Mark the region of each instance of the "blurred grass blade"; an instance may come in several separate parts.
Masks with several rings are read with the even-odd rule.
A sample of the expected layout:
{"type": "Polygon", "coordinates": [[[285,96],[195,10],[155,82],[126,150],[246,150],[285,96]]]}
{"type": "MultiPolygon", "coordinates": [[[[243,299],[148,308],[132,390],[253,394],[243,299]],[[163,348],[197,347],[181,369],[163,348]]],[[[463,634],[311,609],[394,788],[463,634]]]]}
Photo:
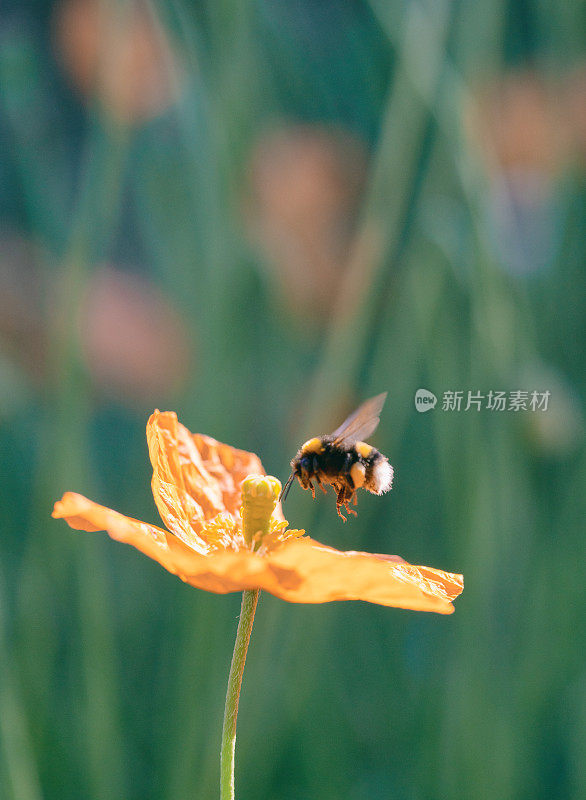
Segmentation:
{"type": "Polygon", "coordinates": [[[18,672],[15,668],[5,626],[3,584],[0,578],[0,756],[3,762],[8,785],[3,789],[1,785],[3,800],[42,800],[42,795],[33,746],[28,728],[27,713],[20,697],[20,689],[17,679],[18,672]]]}

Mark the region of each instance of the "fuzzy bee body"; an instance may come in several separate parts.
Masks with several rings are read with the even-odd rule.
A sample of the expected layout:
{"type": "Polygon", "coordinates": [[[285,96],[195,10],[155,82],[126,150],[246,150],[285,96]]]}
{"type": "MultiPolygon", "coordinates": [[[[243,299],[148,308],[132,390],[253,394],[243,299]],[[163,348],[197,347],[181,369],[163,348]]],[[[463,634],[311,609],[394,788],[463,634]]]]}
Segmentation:
{"type": "Polygon", "coordinates": [[[349,505],[351,500],[356,505],[356,490],[363,488],[375,494],[381,494],[390,489],[392,484],[393,470],[386,457],[375,448],[359,438],[368,438],[374,431],[379,421],[379,415],[386,398],[386,393],[365,402],[332,434],[312,438],[303,444],[291,462],[291,474],[281,494],[285,498],[295,477],[303,488],[310,490],[315,499],[315,483],[326,493],[325,485],[331,485],[337,493],[337,513],[345,520],[341,510],[343,506],[351,514],[357,514],[349,505]]]}

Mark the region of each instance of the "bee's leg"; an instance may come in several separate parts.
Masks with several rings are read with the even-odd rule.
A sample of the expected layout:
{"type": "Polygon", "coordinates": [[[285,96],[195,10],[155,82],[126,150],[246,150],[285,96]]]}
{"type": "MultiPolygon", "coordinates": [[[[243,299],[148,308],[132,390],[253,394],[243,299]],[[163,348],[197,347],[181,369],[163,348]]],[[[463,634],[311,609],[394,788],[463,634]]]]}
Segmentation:
{"type": "Polygon", "coordinates": [[[345,488],[343,485],[338,491],[337,501],[336,503],[337,513],[343,520],[345,522],[347,521],[346,516],[345,518],[341,511],[341,507],[345,504],[344,496],[345,498],[345,488]]]}
{"type": "Polygon", "coordinates": [[[343,504],[348,513],[352,514],[357,517],[357,513],[351,508],[349,504],[353,499],[356,504],[356,490],[351,489],[347,486],[345,489],[343,504]]]}
{"type": "MultiPolygon", "coordinates": [[[[351,515],[357,516],[357,512],[354,509],[349,506],[349,502],[351,498],[347,498],[344,503],[344,506],[348,513],[353,514],[351,515]]],[[[354,496],[354,501],[355,499],[355,494],[354,496]]]]}
{"type": "Polygon", "coordinates": [[[356,492],[354,492],[353,497],[353,504],[356,505],[357,505],[357,496],[356,492]]]}
{"type": "Polygon", "coordinates": [[[319,487],[323,490],[323,486],[321,481],[319,468],[317,462],[317,460],[314,456],[313,465],[314,474],[313,476],[317,483],[319,487]]]}
{"type": "Polygon", "coordinates": [[[327,495],[327,490],[324,486],[320,478],[319,479],[319,475],[316,474],[315,478],[317,482],[319,487],[325,495],[326,493],[327,495]]]}
{"type": "Polygon", "coordinates": [[[356,512],[349,507],[349,502],[353,499],[355,505],[357,501],[355,485],[351,474],[350,467],[352,461],[352,457],[350,453],[347,453],[343,469],[342,479],[339,483],[340,489],[339,488],[338,502],[345,507],[347,511],[355,516],[357,516],[356,512]]]}
{"type": "Polygon", "coordinates": [[[315,479],[318,485],[323,492],[327,495],[327,490],[325,489],[319,476],[319,464],[318,460],[315,455],[313,458],[313,470],[315,479]]]}

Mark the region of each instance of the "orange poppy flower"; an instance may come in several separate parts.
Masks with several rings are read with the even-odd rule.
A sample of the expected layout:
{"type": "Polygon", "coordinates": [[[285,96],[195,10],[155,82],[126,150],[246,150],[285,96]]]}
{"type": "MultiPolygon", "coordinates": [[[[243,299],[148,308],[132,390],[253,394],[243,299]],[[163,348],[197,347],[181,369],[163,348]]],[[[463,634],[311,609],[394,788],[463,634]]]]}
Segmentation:
{"type": "Polygon", "coordinates": [[[451,601],[463,591],[463,576],[425,567],[411,566],[399,557],[350,551],[342,552],[306,537],[304,530],[289,530],[278,505],[266,528],[250,538],[241,512],[242,494],[251,503],[267,500],[272,511],[281,487],[275,478],[258,478],[265,473],[257,455],[221,443],[207,436],[191,433],[179,423],[175,413],[154,411],[147,424],[147,438],[153,471],[152,486],[155,503],[168,530],[127,517],[70,491],[54,506],[53,517],[65,519],[72,528],[88,531],[106,530],[111,538],[131,544],[191,585],[218,593],[261,588],[289,602],[317,603],[339,600],[363,600],[383,605],[450,614],[454,610],[451,601]]]}

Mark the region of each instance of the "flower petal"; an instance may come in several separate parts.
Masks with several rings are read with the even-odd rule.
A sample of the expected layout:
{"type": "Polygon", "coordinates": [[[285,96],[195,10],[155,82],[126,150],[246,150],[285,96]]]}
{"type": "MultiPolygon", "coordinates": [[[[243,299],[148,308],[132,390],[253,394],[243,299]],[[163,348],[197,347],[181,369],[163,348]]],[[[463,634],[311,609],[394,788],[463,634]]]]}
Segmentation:
{"type": "Polygon", "coordinates": [[[195,587],[222,594],[246,589],[261,588],[289,602],[319,603],[337,600],[362,600],[383,605],[450,614],[454,611],[451,601],[462,592],[463,577],[427,567],[415,567],[394,556],[386,556],[352,551],[341,552],[308,538],[289,538],[281,545],[262,554],[245,549],[239,551],[219,549],[206,553],[194,550],[176,537],[159,528],[124,516],[73,493],[68,493],[55,506],[53,517],[64,517],[71,527],[84,530],[106,529],[112,538],[131,544],[195,587]]]}
{"type": "Polygon", "coordinates": [[[362,600],[382,605],[450,614],[454,611],[451,601],[463,591],[463,577],[432,568],[413,566],[394,556],[381,555],[354,551],[341,552],[309,538],[289,540],[276,550],[268,553],[267,557],[277,580],[262,587],[281,598],[291,602],[318,603],[336,600],[362,600]],[[294,580],[287,579],[287,575],[295,575],[294,580]]]}
{"type": "Polygon", "coordinates": [[[55,503],[52,514],[53,518],[64,518],[71,528],[87,531],[106,530],[113,539],[130,544],[158,562],[170,572],[177,575],[180,566],[186,557],[195,554],[193,550],[185,545],[180,539],[160,528],[125,516],[104,506],[99,505],[77,493],[68,492],[63,495],[62,500],[55,503]]]}
{"type": "Polygon", "coordinates": [[[261,463],[256,455],[221,443],[207,436],[191,433],[179,423],[175,412],[161,412],[157,410],[151,416],[147,425],[147,438],[150,457],[153,468],[152,489],[156,505],[166,526],[189,545],[194,534],[205,541],[205,522],[214,519],[218,514],[227,512],[236,518],[240,502],[240,484],[249,473],[265,473],[261,463]]]}

